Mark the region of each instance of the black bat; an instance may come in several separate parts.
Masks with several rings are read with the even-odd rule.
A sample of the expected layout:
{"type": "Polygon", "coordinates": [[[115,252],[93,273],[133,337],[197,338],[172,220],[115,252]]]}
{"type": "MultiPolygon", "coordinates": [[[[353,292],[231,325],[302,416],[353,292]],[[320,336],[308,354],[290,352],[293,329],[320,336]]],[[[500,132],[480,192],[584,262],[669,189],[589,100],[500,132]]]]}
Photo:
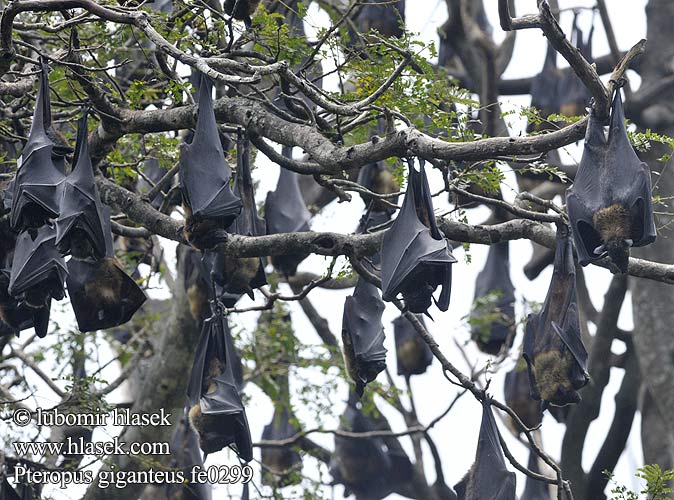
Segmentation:
{"type": "MultiPolygon", "coordinates": [[[[160,165],[158,158],[148,157],[143,164],[143,174],[154,184],[160,181],[168,171],[160,165]]],[[[145,194],[151,190],[152,186],[145,177],[139,175],[136,187],[136,191],[141,194],[145,194]]],[[[163,203],[167,192],[163,191],[155,196],[150,202],[155,209],[159,210],[163,203]]]]}
{"type": "Polygon", "coordinates": [[[231,170],[227,163],[220,140],[211,97],[212,84],[205,75],[201,75],[198,93],[198,113],[196,127],[192,142],[181,146],[179,177],[186,219],[184,230],[187,241],[200,250],[211,248],[226,238],[225,230],[241,212],[242,202],[232,191],[230,187],[231,170]]]}
{"type": "Polygon", "coordinates": [[[186,245],[178,245],[176,252],[178,261],[178,268],[182,270],[182,280],[193,319],[201,323],[211,314],[209,303],[212,285],[212,282],[210,278],[210,256],[214,256],[216,252],[203,252],[203,258],[201,253],[186,245]],[[209,264],[205,266],[204,261],[209,262],[209,264]]]}
{"type": "MultiPolygon", "coordinates": [[[[282,447],[261,447],[261,454],[262,474],[261,478],[262,484],[278,488],[301,483],[302,460],[299,453],[289,445],[282,447]]],[[[301,431],[298,426],[293,424],[291,415],[287,407],[280,407],[276,406],[271,423],[263,427],[262,440],[283,440],[291,438],[301,431]]]]}
{"type": "Polygon", "coordinates": [[[509,252],[509,242],[494,243],[490,246],[485,267],[477,274],[474,299],[474,308],[471,312],[471,336],[481,351],[494,355],[498,354],[504,347],[509,348],[513,343],[515,330],[514,287],[510,279],[509,252]]]}
{"type": "Polygon", "coordinates": [[[20,483],[13,487],[8,481],[6,476],[2,473],[0,484],[0,499],[5,500],[35,500],[38,496],[36,490],[36,485],[20,483]]]}
{"type": "Polygon", "coordinates": [[[239,457],[246,462],[252,460],[252,443],[246,415],[239,392],[239,388],[234,376],[231,349],[228,348],[222,314],[217,312],[204,322],[199,343],[196,352],[188,384],[187,396],[190,406],[189,417],[191,424],[199,436],[199,445],[206,454],[214,453],[228,446],[233,446],[239,457]]]}
{"type": "MultiPolygon", "coordinates": [[[[428,367],[432,364],[433,358],[433,354],[429,347],[417,332],[409,320],[403,316],[400,316],[393,321],[397,363],[397,373],[406,377],[425,373],[428,367]]],[[[418,315],[418,320],[423,323],[423,317],[418,315]]]]}
{"type": "MultiPolygon", "coordinates": [[[[376,437],[365,439],[353,439],[336,435],[334,439],[335,451],[330,463],[330,472],[333,477],[333,484],[343,484],[345,488],[344,497],[354,492],[357,499],[380,500],[394,492],[397,487],[410,481],[413,474],[412,464],[396,438],[384,438],[376,437]]],[[[365,415],[355,394],[350,393],[346,409],[340,419],[339,430],[359,433],[391,429],[384,416],[374,407],[365,415]]]]}
{"type": "Polygon", "coordinates": [[[252,25],[252,21],[251,17],[254,13],[260,3],[260,0],[224,0],[224,9],[225,13],[240,21],[244,21],[246,28],[250,28],[252,25]]]}
{"type": "MultiPolygon", "coordinates": [[[[506,374],[504,385],[504,398],[505,402],[517,415],[524,425],[531,429],[537,427],[542,421],[541,403],[531,398],[529,378],[526,362],[521,358],[512,370],[506,374]]],[[[510,418],[506,418],[506,422],[515,435],[519,435],[522,431],[510,418]]]]}
{"type": "Polygon", "coordinates": [[[45,58],[40,58],[41,72],[34,114],[28,140],[23,148],[20,164],[13,187],[10,220],[12,228],[17,231],[28,229],[33,230],[44,225],[49,220],[59,217],[59,207],[62,196],[63,182],[65,178],[64,153],[54,142],[50,136],[51,120],[49,91],[48,68],[45,58]]]}
{"type": "Polygon", "coordinates": [[[492,412],[490,400],[486,395],[483,401],[483,412],[477,447],[475,462],[466,475],[454,488],[459,500],[516,500],[516,478],[514,473],[507,470],[499,439],[499,432],[492,412]]]}
{"type": "Polygon", "coordinates": [[[376,0],[371,0],[364,3],[354,20],[359,32],[363,34],[375,29],[378,33],[387,37],[395,37],[399,38],[403,35],[405,15],[405,0],[395,0],[397,1],[382,4],[376,0]]]}
{"type": "Polygon", "coordinates": [[[60,214],[56,222],[56,244],[60,252],[64,255],[71,254],[75,258],[82,259],[90,257],[95,258],[103,258],[106,253],[106,240],[102,218],[102,204],[95,181],[94,174],[88,147],[87,132],[87,118],[88,108],[85,107],[81,118],[78,123],[77,138],[72,170],[63,183],[63,196],[60,206],[60,214]]]}
{"type": "MultiPolygon", "coordinates": [[[[585,114],[585,109],[589,102],[591,95],[589,90],[575,73],[574,71],[567,71],[564,77],[559,80],[560,114],[567,116],[577,116],[585,114]]],[[[594,31],[594,10],[593,12],[593,20],[587,42],[585,41],[583,32],[577,24],[577,12],[574,15],[571,38],[571,42],[576,46],[582,56],[591,64],[593,63],[592,52],[592,39],[594,31]]]]}
{"type": "Polygon", "coordinates": [[[54,227],[48,224],[35,230],[35,236],[31,235],[32,231],[26,231],[18,235],[14,253],[8,287],[8,293],[19,300],[19,306],[33,309],[33,319],[36,332],[40,337],[44,337],[47,331],[49,312],[52,298],[61,301],[65,296],[64,282],[67,274],[66,263],[55,245],[56,231],[54,227]]]}
{"type": "MultiPolygon", "coordinates": [[[[539,110],[541,118],[545,120],[548,116],[559,112],[559,71],[557,67],[557,52],[552,45],[548,43],[543,67],[540,73],[533,78],[531,88],[531,106],[539,110]]],[[[538,129],[545,129],[549,127],[549,124],[545,124],[537,125],[531,122],[527,128],[527,132],[531,132],[538,129]]]]}
{"type": "Polygon", "coordinates": [[[49,320],[50,304],[47,307],[33,308],[18,300],[9,294],[8,290],[10,273],[6,270],[0,270],[0,337],[17,334],[21,331],[34,327],[36,331],[43,338],[46,334],[49,320]]]}
{"type": "Polygon", "coordinates": [[[578,391],[589,381],[586,371],[587,353],[581,338],[578,307],[576,296],[576,278],[571,240],[566,227],[559,225],[557,232],[556,249],[552,280],[540,313],[528,315],[523,347],[523,354],[528,366],[532,398],[543,401],[544,410],[549,404],[556,406],[564,406],[580,402],[578,391]]]}
{"type": "Polygon", "coordinates": [[[98,259],[80,259],[73,257],[68,262],[68,277],[66,281],[73,309],[80,331],[85,332],[115,327],[128,322],[147,299],[146,295],[134,280],[124,270],[121,264],[114,255],[110,225],[110,212],[108,207],[102,205],[101,214],[105,239],[105,257],[98,259]]]}
{"type": "MultiPolygon", "coordinates": [[[[233,307],[240,296],[247,293],[253,299],[253,289],[259,288],[267,284],[263,261],[260,257],[238,258],[220,254],[207,257],[211,264],[211,275],[220,289],[217,296],[224,296],[224,303],[226,307],[233,307]]],[[[243,204],[241,212],[226,231],[232,234],[237,234],[245,236],[257,236],[265,234],[266,229],[265,220],[259,217],[254,197],[254,189],[252,181],[250,168],[249,141],[245,139],[240,132],[237,144],[237,172],[235,184],[235,189],[243,204]]],[[[216,252],[207,252],[211,254],[216,252]]]]}
{"type": "Polygon", "coordinates": [[[439,299],[435,302],[440,311],[446,311],[449,305],[451,290],[451,265],[457,261],[452,254],[452,248],[437,226],[423,160],[420,160],[420,172],[414,169],[413,160],[409,160],[409,183],[401,209],[397,217],[383,238],[381,250],[382,260],[381,264],[383,301],[392,301],[400,292],[408,309],[415,313],[425,313],[434,298],[432,294],[438,286],[443,286],[439,299]]]}
{"type": "MultiPolygon", "coordinates": [[[[527,477],[525,484],[525,488],[520,500],[551,500],[548,484],[529,477],[527,477]]],[[[538,464],[538,457],[534,452],[530,452],[527,468],[531,471],[537,473],[541,473],[538,464]]]]}
{"type": "MultiPolygon", "coordinates": [[[[186,477],[190,478],[191,470],[196,466],[203,467],[203,461],[199,447],[198,438],[195,432],[189,424],[186,408],[185,413],[179,421],[170,444],[171,454],[171,459],[170,466],[172,470],[182,470],[186,477]]],[[[211,500],[212,496],[211,489],[211,485],[197,482],[192,484],[188,479],[188,482],[180,484],[166,484],[165,489],[167,500],[211,500]]]]}
{"type": "Polygon", "coordinates": [[[386,350],[383,345],[385,337],[383,325],[381,319],[385,307],[380,297],[378,289],[372,284],[359,277],[352,296],[347,296],[344,305],[342,328],[342,336],[345,362],[348,373],[356,385],[356,394],[362,396],[365,385],[374,380],[380,372],[386,368],[386,350]]]}
{"type": "MultiPolygon", "coordinates": [[[[438,49],[438,66],[443,67],[450,67],[452,58],[457,54],[454,48],[451,44],[451,37],[448,37],[444,30],[439,30],[440,41],[438,49]]],[[[491,39],[493,32],[493,28],[489,22],[485,11],[483,2],[473,2],[480,9],[475,14],[475,21],[478,27],[491,39]]],[[[466,75],[467,82],[466,86],[472,88],[472,80],[466,75]]]]}
{"type": "Polygon", "coordinates": [[[626,130],[620,89],[617,89],[612,103],[608,139],[605,137],[603,125],[591,110],[586,133],[583,155],[573,185],[567,191],[567,208],[579,262],[583,266],[608,255],[619,272],[627,273],[630,248],[648,245],[656,240],[656,231],[653,217],[651,180],[648,165],[640,161],[629,141],[626,130]]]}
{"type": "MultiPolygon", "coordinates": [[[[299,174],[282,167],[275,191],[267,193],[264,212],[266,220],[267,234],[273,234],[309,231],[309,222],[311,218],[311,214],[305,205],[299,185],[299,174]]],[[[277,270],[288,276],[294,275],[300,262],[306,258],[308,254],[300,254],[271,256],[270,261],[277,270]]]]}

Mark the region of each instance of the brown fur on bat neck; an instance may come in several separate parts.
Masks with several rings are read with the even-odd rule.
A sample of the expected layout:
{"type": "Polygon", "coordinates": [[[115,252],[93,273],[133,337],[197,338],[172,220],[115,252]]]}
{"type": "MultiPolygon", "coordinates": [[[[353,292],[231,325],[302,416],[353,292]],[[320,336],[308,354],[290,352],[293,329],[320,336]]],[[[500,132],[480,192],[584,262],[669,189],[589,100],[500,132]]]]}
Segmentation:
{"type": "Polygon", "coordinates": [[[124,282],[123,277],[119,272],[122,267],[117,258],[107,257],[100,261],[95,280],[90,281],[85,284],[84,290],[88,302],[99,307],[103,304],[118,304],[122,299],[122,290],[124,282]]]}
{"type": "MultiPolygon", "coordinates": [[[[211,433],[217,433],[222,422],[219,416],[215,415],[206,415],[202,413],[200,402],[198,401],[191,408],[188,414],[189,422],[199,436],[201,448],[205,450],[208,449],[208,445],[203,442],[203,437],[211,433]]],[[[209,363],[207,374],[202,383],[202,392],[205,394],[210,394],[216,391],[217,387],[213,380],[218,376],[222,374],[224,368],[221,361],[216,358],[212,358],[209,363]]]]}
{"type": "Polygon", "coordinates": [[[250,284],[257,274],[260,266],[260,259],[256,257],[240,258],[230,257],[224,258],[224,266],[225,274],[228,279],[228,288],[233,291],[246,293],[249,297],[253,298],[253,291],[250,284]]]}
{"type": "Polygon", "coordinates": [[[185,223],[183,229],[183,234],[186,240],[194,247],[199,250],[208,250],[227,240],[227,234],[225,230],[217,219],[206,219],[194,217],[190,206],[183,203],[183,208],[185,216],[185,223]]]}
{"type": "Polygon", "coordinates": [[[593,217],[593,224],[601,239],[603,248],[609,255],[611,259],[621,272],[627,272],[629,253],[629,249],[632,243],[631,235],[632,229],[632,220],[630,210],[626,207],[620,204],[616,203],[595,213],[593,217]]]}

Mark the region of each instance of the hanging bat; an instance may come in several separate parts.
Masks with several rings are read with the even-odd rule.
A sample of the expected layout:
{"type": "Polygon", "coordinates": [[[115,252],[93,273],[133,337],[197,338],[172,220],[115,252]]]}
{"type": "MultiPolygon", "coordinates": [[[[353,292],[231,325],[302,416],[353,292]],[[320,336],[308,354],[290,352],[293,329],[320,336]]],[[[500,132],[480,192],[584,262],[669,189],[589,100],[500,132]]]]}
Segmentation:
{"type": "Polygon", "coordinates": [[[386,37],[393,37],[400,38],[403,34],[404,30],[405,12],[405,0],[395,0],[397,1],[382,4],[376,0],[364,2],[354,21],[360,33],[365,34],[371,30],[375,30],[380,34],[386,37]]]}
{"type": "MultiPolygon", "coordinates": [[[[400,191],[400,187],[395,179],[391,170],[384,162],[377,162],[365,166],[360,170],[357,181],[362,186],[376,194],[391,194],[400,191]]],[[[364,203],[371,208],[372,212],[392,212],[391,207],[383,203],[380,199],[371,197],[370,195],[361,194],[364,203]]],[[[395,203],[396,198],[389,198],[386,200],[395,203]]]]}
{"type": "MultiPolygon", "coordinates": [[[[413,473],[412,465],[396,438],[385,440],[378,437],[363,439],[352,439],[335,434],[334,454],[330,463],[330,472],[333,477],[333,484],[343,484],[345,488],[344,497],[353,492],[357,498],[370,499],[382,499],[393,493],[398,486],[410,481],[413,473]]],[[[339,430],[359,433],[390,429],[384,417],[374,418],[374,412],[379,413],[376,407],[369,414],[364,413],[355,393],[351,392],[345,411],[340,419],[339,430]]]]}
{"type": "MultiPolygon", "coordinates": [[[[589,103],[591,95],[588,88],[581,81],[574,71],[567,71],[564,77],[559,80],[560,114],[570,117],[584,115],[586,107],[589,103]]],[[[574,13],[571,41],[576,47],[587,62],[591,64],[594,62],[592,56],[592,39],[594,31],[594,10],[593,12],[593,18],[591,27],[587,42],[585,42],[583,32],[577,24],[577,13],[574,13]]]]}
{"type": "MultiPolygon", "coordinates": [[[[301,480],[302,460],[300,454],[291,446],[285,447],[261,447],[261,453],[262,475],[261,480],[263,485],[267,485],[276,488],[299,484],[301,480]]],[[[283,440],[291,438],[301,431],[291,420],[292,416],[286,406],[275,408],[272,422],[264,427],[262,435],[262,440],[283,440]]]]}
{"type": "Polygon", "coordinates": [[[230,351],[227,347],[223,318],[220,313],[216,313],[204,322],[188,384],[187,398],[190,405],[189,415],[190,423],[199,436],[199,446],[205,454],[214,453],[228,446],[233,446],[240,459],[246,462],[252,460],[252,443],[245,411],[234,376],[230,351]]]}
{"type": "MultiPolygon", "coordinates": [[[[426,343],[416,331],[408,319],[403,316],[400,316],[393,321],[397,363],[397,373],[408,378],[412,375],[424,374],[433,360],[433,354],[429,347],[426,343]]],[[[423,317],[418,315],[418,320],[423,323],[423,317]]]]}
{"type": "MultiPolygon", "coordinates": [[[[544,120],[552,114],[558,113],[560,104],[559,99],[559,70],[557,67],[557,52],[548,41],[546,55],[543,67],[540,73],[534,77],[531,87],[531,106],[539,111],[542,119],[544,120]]],[[[527,132],[547,130],[552,125],[544,121],[542,124],[529,123],[527,127],[527,132]]]]}
{"type": "MultiPolygon", "coordinates": [[[[551,500],[549,489],[547,484],[527,476],[525,484],[525,488],[520,500],[551,500]]],[[[529,459],[527,467],[530,471],[537,473],[541,473],[538,464],[538,457],[532,450],[529,455],[529,459]]]]}
{"type": "Polygon", "coordinates": [[[34,500],[39,498],[36,491],[37,486],[36,485],[21,483],[17,484],[16,487],[12,487],[8,481],[6,476],[2,473],[0,484],[0,498],[4,500],[34,500]]]}
{"type": "MultiPolygon", "coordinates": [[[[143,164],[142,172],[154,185],[161,180],[168,171],[160,165],[158,158],[147,157],[143,164]]],[[[153,187],[144,177],[139,175],[136,185],[136,191],[141,194],[148,193],[153,187]]],[[[149,203],[157,210],[159,210],[163,203],[167,193],[163,191],[157,194],[149,203]]]]}
{"type": "Polygon", "coordinates": [[[105,242],[105,257],[98,259],[81,259],[73,257],[68,262],[68,277],[66,281],[74,313],[81,332],[86,332],[111,328],[128,322],[147,299],[146,295],[133,279],[125,272],[122,265],[114,255],[110,225],[110,212],[108,207],[102,205],[101,212],[105,242]]]}
{"type": "Polygon", "coordinates": [[[465,477],[454,487],[459,500],[516,500],[516,478],[514,473],[507,470],[499,439],[499,432],[492,412],[490,400],[486,395],[483,401],[483,412],[475,461],[465,477]]]}
{"type": "Polygon", "coordinates": [[[509,264],[509,244],[508,241],[494,244],[490,246],[485,267],[477,274],[474,299],[475,306],[471,314],[471,336],[481,351],[495,356],[504,348],[509,348],[512,344],[515,332],[514,287],[510,279],[509,264]]]}
{"type": "Polygon", "coordinates": [[[17,334],[21,331],[31,328],[35,328],[36,334],[43,338],[46,335],[49,321],[51,300],[49,298],[48,303],[45,307],[35,308],[29,306],[22,301],[11,296],[8,291],[9,281],[10,277],[8,271],[2,270],[0,273],[0,326],[2,331],[2,335],[8,335],[17,334]]]}
{"type": "MultiPolygon", "coordinates": [[[[525,426],[530,429],[537,427],[542,422],[542,414],[540,402],[531,398],[528,372],[526,362],[521,358],[512,370],[506,374],[504,385],[504,395],[505,403],[514,411],[525,426]]],[[[506,422],[514,435],[518,436],[522,431],[510,418],[506,418],[506,422]]]]}
{"type": "Polygon", "coordinates": [[[254,13],[260,3],[260,0],[224,0],[224,12],[237,20],[243,21],[247,29],[250,29],[252,25],[252,21],[251,17],[254,13]]]}
{"type": "Polygon", "coordinates": [[[375,286],[362,278],[359,278],[352,296],[347,296],[344,305],[342,328],[342,336],[345,364],[350,377],[356,385],[355,390],[358,395],[362,396],[365,386],[376,378],[379,373],[386,368],[386,350],[383,345],[385,337],[381,318],[385,307],[375,286]]]}
{"type": "MultiPolygon", "coordinates": [[[[309,231],[309,222],[311,215],[304,202],[299,186],[299,174],[281,167],[276,190],[267,194],[264,211],[267,228],[267,234],[273,234],[309,231]]],[[[306,258],[309,254],[296,254],[271,256],[270,260],[275,269],[287,276],[295,275],[299,263],[306,258]]]]}
{"type": "MultiPolygon", "coordinates": [[[[202,467],[204,465],[199,446],[197,435],[189,424],[186,409],[184,414],[178,423],[172,439],[170,447],[171,451],[171,459],[170,466],[171,470],[181,470],[189,479],[191,471],[195,466],[202,467]]],[[[212,496],[211,491],[212,487],[204,483],[191,483],[188,478],[187,482],[179,484],[167,483],[165,486],[165,492],[167,500],[211,500],[212,496]]]]}
{"type": "Polygon", "coordinates": [[[88,108],[84,107],[78,126],[76,147],[73,159],[73,168],[63,184],[63,196],[60,206],[60,214],[56,222],[56,244],[60,252],[64,255],[72,254],[73,258],[82,259],[91,257],[96,259],[104,257],[106,253],[106,239],[104,232],[102,217],[102,203],[96,185],[88,147],[87,132],[87,118],[88,108]]]}
{"type": "Polygon", "coordinates": [[[609,127],[608,139],[605,138],[603,125],[591,111],[588,123],[583,154],[573,185],[567,191],[567,208],[579,262],[583,267],[608,255],[618,272],[627,273],[630,248],[648,245],[656,240],[656,231],[653,217],[651,180],[648,165],[640,161],[630,143],[626,131],[620,89],[616,89],[613,101],[609,127]]]}
{"type": "Polygon", "coordinates": [[[211,96],[211,81],[202,74],[198,92],[198,113],[196,127],[192,142],[181,146],[179,177],[185,215],[184,235],[187,241],[200,250],[210,249],[227,238],[225,230],[241,212],[242,202],[231,190],[230,185],[231,171],[226,161],[219,137],[211,96]]]}
{"type": "Polygon", "coordinates": [[[391,301],[401,292],[408,310],[415,313],[425,313],[434,299],[432,295],[438,286],[443,286],[439,300],[435,301],[438,308],[442,311],[448,310],[451,291],[451,265],[456,262],[450,244],[437,227],[429,188],[424,167],[424,161],[420,159],[420,171],[416,172],[413,165],[413,160],[409,160],[409,185],[399,214],[383,238],[381,250],[382,262],[381,266],[383,301],[391,301]]]}
{"type": "Polygon", "coordinates": [[[46,58],[40,58],[41,70],[35,109],[28,139],[23,149],[13,188],[10,221],[12,229],[19,232],[25,229],[35,230],[59,216],[59,206],[62,196],[63,183],[65,176],[64,158],[61,151],[50,137],[51,121],[48,72],[46,58]]]}
{"type": "MultiPolygon", "coordinates": [[[[56,235],[55,228],[49,224],[36,229],[34,238],[28,230],[20,234],[17,239],[11,270],[8,289],[8,293],[19,300],[19,304],[38,311],[34,315],[34,320],[45,318],[44,310],[49,310],[52,298],[60,300],[65,297],[64,283],[67,273],[66,265],[55,244],[56,235]]],[[[37,334],[42,337],[46,334],[47,324],[41,321],[35,325],[37,334]]]]}
{"type": "MultiPolygon", "coordinates": [[[[267,284],[263,261],[260,257],[240,258],[220,255],[213,261],[215,266],[212,271],[217,284],[223,289],[219,292],[232,297],[239,297],[245,293],[252,299],[253,295],[253,289],[259,288],[267,284]]],[[[241,212],[228,229],[228,233],[249,236],[257,236],[265,234],[266,228],[265,221],[259,217],[254,197],[254,189],[252,181],[250,167],[249,142],[240,132],[237,143],[237,172],[235,184],[235,190],[243,204],[241,212]]],[[[226,307],[233,307],[234,303],[226,307]]]]}
{"type": "Polygon", "coordinates": [[[530,381],[531,395],[534,399],[543,401],[543,410],[549,405],[562,406],[578,403],[581,398],[577,391],[587,384],[589,378],[586,372],[587,353],[581,339],[576,292],[576,279],[571,240],[566,227],[558,226],[557,239],[552,280],[540,313],[530,314],[527,322],[523,346],[523,354],[527,363],[530,381]]]}

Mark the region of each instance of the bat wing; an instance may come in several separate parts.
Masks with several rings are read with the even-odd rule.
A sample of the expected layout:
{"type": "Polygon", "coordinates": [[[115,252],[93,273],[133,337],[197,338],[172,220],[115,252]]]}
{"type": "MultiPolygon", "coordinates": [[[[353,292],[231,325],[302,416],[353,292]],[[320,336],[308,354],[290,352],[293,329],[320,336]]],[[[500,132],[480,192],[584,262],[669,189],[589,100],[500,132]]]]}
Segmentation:
{"type": "Polygon", "coordinates": [[[505,242],[497,243],[490,246],[486,263],[484,268],[477,276],[476,281],[475,294],[476,298],[484,296],[493,291],[501,291],[501,296],[499,302],[505,304],[511,303],[515,300],[514,291],[514,287],[510,278],[509,267],[509,242],[505,242]]]}
{"type": "Polygon", "coordinates": [[[7,479],[3,474],[2,478],[2,482],[0,484],[0,498],[8,500],[23,500],[7,480],[7,479]]]}
{"type": "Polygon", "coordinates": [[[237,142],[237,173],[235,183],[235,190],[242,201],[243,207],[241,213],[234,221],[228,230],[231,233],[250,236],[257,236],[266,234],[266,223],[264,219],[260,217],[258,213],[254,195],[254,189],[250,167],[250,155],[249,151],[250,147],[249,141],[241,136],[237,142]]]}
{"type": "MultiPolygon", "coordinates": [[[[263,483],[272,486],[286,486],[292,484],[297,484],[298,480],[292,477],[292,472],[300,470],[302,463],[302,459],[298,452],[289,446],[284,447],[261,447],[261,461],[272,474],[263,474],[263,483]]],[[[285,440],[293,437],[301,430],[292,424],[289,410],[285,406],[282,408],[276,407],[273,415],[272,422],[264,427],[262,434],[262,440],[285,440]]]]}
{"type": "Polygon", "coordinates": [[[587,367],[588,354],[580,336],[580,332],[577,328],[570,326],[562,329],[554,320],[551,324],[554,331],[561,339],[566,347],[571,353],[578,366],[585,372],[587,367]]]}
{"type": "Polygon", "coordinates": [[[602,206],[604,202],[601,167],[604,163],[606,144],[603,125],[594,115],[591,110],[587,128],[583,153],[579,167],[572,186],[567,190],[566,203],[579,263],[584,266],[602,257],[603,253],[595,253],[595,249],[602,245],[601,237],[594,227],[593,216],[602,206]]]}
{"type": "Polygon", "coordinates": [[[606,162],[612,167],[611,178],[611,183],[615,200],[630,208],[631,212],[632,226],[631,237],[634,246],[645,246],[655,241],[656,235],[652,204],[652,192],[650,172],[648,165],[640,161],[629,140],[625,126],[625,120],[621,96],[619,89],[614,96],[613,107],[610,122],[607,157],[606,162]]]}
{"type": "Polygon", "coordinates": [[[193,216],[199,218],[222,219],[224,227],[228,227],[240,213],[242,204],[240,199],[232,192],[229,184],[231,171],[226,161],[218,133],[211,96],[211,82],[202,75],[199,90],[199,100],[196,130],[192,142],[181,149],[179,177],[184,200],[191,207],[193,216]]]}
{"type": "Polygon", "coordinates": [[[223,317],[222,322],[225,338],[225,344],[228,356],[228,360],[231,364],[234,380],[239,392],[242,392],[244,384],[242,360],[235,346],[231,335],[231,331],[227,319],[223,317]]]}
{"type": "Polygon", "coordinates": [[[271,234],[295,232],[308,231],[311,215],[304,202],[299,186],[299,174],[282,167],[276,188],[276,190],[268,193],[265,204],[265,216],[267,223],[267,233],[271,234]]]}
{"type": "Polygon", "coordinates": [[[28,139],[22,153],[20,167],[17,173],[12,200],[10,219],[11,226],[15,229],[22,229],[27,225],[41,225],[49,218],[56,218],[59,214],[59,205],[62,195],[62,184],[65,177],[62,166],[62,159],[57,161],[55,157],[54,144],[46,132],[51,125],[49,91],[48,68],[45,59],[41,59],[41,73],[32,124],[28,139]],[[36,209],[37,213],[31,216],[27,213],[36,209]],[[29,224],[28,218],[38,218],[29,224]]]}
{"type": "Polygon", "coordinates": [[[478,441],[475,463],[471,472],[472,491],[468,494],[467,488],[463,486],[461,494],[456,487],[459,497],[468,500],[496,499],[501,500],[516,500],[515,491],[515,474],[507,470],[500,443],[498,430],[493,415],[489,398],[485,397],[483,404],[483,416],[478,441]]]}
{"type": "Polygon", "coordinates": [[[27,230],[18,236],[14,254],[8,290],[11,295],[17,296],[38,284],[49,285],[51,294],[55,298],[60,299],[64,297],[64,290],[63,286],[67,273],[65,261],[58,251],[55,244],[56,233],[53,226],[45,225],[38,229],[34,240],[27,230]]]}
{"type": "Polygon", "coordinates": [[[434,280],[443,285],[442,292],[437,305],[443,311],[448,308],[451,291],[451,264],[456,262],[448,242],[440,234],[436,224],[423,165],[418,174],[410,162],[410,182],[400,212],[390,228],[384,235],[381,252],[382,264],[382,280],[383,300],[392,301],[415,271],[426,271],[421,267],[433,268],[434,280]],[[430,227],[425,226],[419,219],[418,212],[427,219],[430,227]]]}
{"type": "Polygon", "coordinates": [[[146,295],[133,279],[123,270],[115,259],[110,257],[106,257],[96,261],[82,260],[73,258],[69,260],[67,285],[71,298],[71,302],[78,324],[80,331],[85,332],[112,328],[128,322],[147,299],[146,295]]]}
{"type": "Polygon", "coordinates": [[[74,229],[79,229],[84,232],[92,246],[95,256],[100,258],[106,255],[106,240],[104,232],[101,209],[102,205],[95,182],[88,146],[87,133],[87,109],[85,109],[78,125],[77,142],[73,162],[73,169],[64,182],[63,195],[60,206],[60,215],[56,222],[56,245],[62,253],[68,253],[70,249],[69,237],[74,229]]]}
{"type": "Polygon", "coordinates": [[[540,395],[537,389],[536,379],[532,367],[534,360],[536,340],[539,330],[540,319],[541,319],[539,314],[529,314],[525,329],[525,334],[523,344],[523,356],[527,364],[530,386],[530,394],[533,400],[540,400],[540,395]]]}
{"type": "Polygon", "coordinates": [[[386,350],[383,345],[384,337],[384,330],[381,319],[385,307],[375,286],[363,279],[359,279],[352,297],[347,297],[347,303],[345,307],[345,315],[347,319],[347,327],[350,331],[353,339],[355,357],[368,361],[385,361],[386,350]]]}
{"type": "MultiPolygon", "coordinates": [[[[433,353],[425,342],[418,334],[408,319],[403,316],[399,316],[393,321],[398,371],[398,375],[415,375],[425,373],[427,368],[433,361],[433,353]],[[408,372],[409,366],[413,366],[412,370],[408,372]],[[411,362],[408,358],[412,358],[411,362]]],[[[422,316],[417,316],[418,320],[424,323],[422,316]]]]}
{"type": "Polygon", "coordinates": [[[557,53],[553,46],[548,43],[544,64],[540,73],[533,79],[531,89],[531,105],[540,110],[546,115],[542,117],[547,119],[547,113],[556,113],[559,109],[558,83],[559,75],[557,68],[557,53]]]}

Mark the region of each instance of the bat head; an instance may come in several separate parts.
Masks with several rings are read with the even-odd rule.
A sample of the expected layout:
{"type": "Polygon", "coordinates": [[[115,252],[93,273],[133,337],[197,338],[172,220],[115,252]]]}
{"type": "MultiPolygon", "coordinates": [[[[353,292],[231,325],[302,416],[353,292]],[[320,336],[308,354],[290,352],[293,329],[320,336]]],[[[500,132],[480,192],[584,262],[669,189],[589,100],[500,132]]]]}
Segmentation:
{"type": "Polygon", "coordinates": [[[633,243],[631,239],[614,239],[606,242],[606,250],[610,258],[617,268],[620,273],[624,274],[628,272],[628,266],[630,253],[630,249],[633,243]]]}

